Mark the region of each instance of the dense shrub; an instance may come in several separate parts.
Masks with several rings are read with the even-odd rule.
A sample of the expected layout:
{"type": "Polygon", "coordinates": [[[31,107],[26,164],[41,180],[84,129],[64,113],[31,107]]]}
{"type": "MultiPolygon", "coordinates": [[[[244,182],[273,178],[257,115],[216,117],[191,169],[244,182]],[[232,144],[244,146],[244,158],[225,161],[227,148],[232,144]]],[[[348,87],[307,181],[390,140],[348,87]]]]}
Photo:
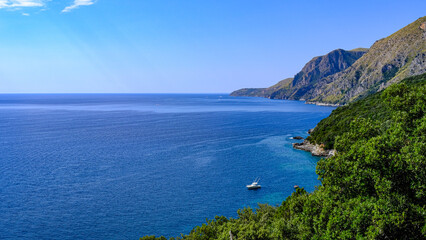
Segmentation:
{"type": "MultiPolygon", "coordinates": [[[[298,189],[278,207],[260,205],[254,212],[250,207],[238,211],[238,219],[219,217],[193,229],[189,234],[177,238],[179,239],[230,239],[230,231],[235,239],[255,240],[260,239],[426,239],[426,156],[426,84],[426,74],[418,76],[406,79],[402,83],[394,85],[381,92],[344,107],[337,108],[330,116],[319,123],[309,140],[319,143],[323,143],[330,148],[335,148],[339,152],[336,156],[318,161],[317,172],[322,183],[313,193],[308,193],[302,188],[298,189]]],[[[165,238],[144,237],[143,240],[160,239],[165,238]]]]}

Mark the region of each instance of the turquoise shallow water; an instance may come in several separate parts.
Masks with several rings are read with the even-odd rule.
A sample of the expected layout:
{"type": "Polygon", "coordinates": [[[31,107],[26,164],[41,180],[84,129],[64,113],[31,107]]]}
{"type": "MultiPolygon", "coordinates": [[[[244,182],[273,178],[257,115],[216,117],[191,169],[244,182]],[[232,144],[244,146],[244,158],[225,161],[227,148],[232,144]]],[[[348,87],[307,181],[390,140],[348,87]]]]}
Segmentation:
{"type": "Polygon", "coordinates": [[[319,183],[315,171],[317,159],[308,153],[292,149],[292,135],[306,136],[306,130],[313,127],[322,119],[328,116],[333,108],[308,105],[295,101],[280,101],[258,98],[236,98],[218,94],[193,94],[189,95],[155,94],[77,94],[25,95],[0,95],[0,239],[135,239],[148,234],[175,236],[188,232],[194,227],[217,215],[236,217],[236,209],[248,206],[256,207],[257,202],[279,204],[293,191],[293,185],[297,184],[312,192],[319,183]],[[249,192],[244,186],[259,176],[262,189],[249,192]]]}

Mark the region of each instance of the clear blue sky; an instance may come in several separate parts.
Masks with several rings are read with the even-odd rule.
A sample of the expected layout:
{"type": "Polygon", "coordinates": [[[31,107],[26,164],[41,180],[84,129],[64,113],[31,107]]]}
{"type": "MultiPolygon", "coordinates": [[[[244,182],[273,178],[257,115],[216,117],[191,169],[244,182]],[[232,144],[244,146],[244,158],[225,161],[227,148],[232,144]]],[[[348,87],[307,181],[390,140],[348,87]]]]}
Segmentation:
{"type": "Polygon", "coordinates": [[[353,1],[253,0],[15,0],[0,0],[0,93],[29,93],[36,92],[47,93],[98,92],[183,93],[225,93],[243,87],[262,87],[269,86],[284,78],[293,76],[312,58],[338,48],[351,49],[358,47],[369,47],[377,40],[389,35],[425,14],[426,0],[395,1],[387,0],[353,1]]]}

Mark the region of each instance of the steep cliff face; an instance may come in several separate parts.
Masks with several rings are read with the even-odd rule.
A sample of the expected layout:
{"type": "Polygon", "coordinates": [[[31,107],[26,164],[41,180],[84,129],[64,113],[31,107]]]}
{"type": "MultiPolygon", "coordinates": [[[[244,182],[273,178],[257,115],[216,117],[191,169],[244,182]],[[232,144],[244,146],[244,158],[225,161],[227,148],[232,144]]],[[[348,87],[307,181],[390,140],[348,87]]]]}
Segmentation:
{"type": "Polygon", "coordinates": [[[345,104],[379,91],[407,77],[421,74],[426,72],[426,17],[422,17],[395,33],[386,38],[376,41],[370,49],[357,49],[346,51],[341,49],[335,50],[323,56],[313,58],[292,80],[287,79],[269,88],[239,90],[232,93],[233,96],[251,96],[246,93],[253,93],[257,96],[275,99],[284,99],[305,100],[309,103],[345,104]]]}
{"type": "Polygon", "coordinates": [[[263,97],[274,99],[303,99],[305,95],[320,79],[341,71],[349,67],[367,51],[366,49],[359,49],[350,51],[346,51],[342,49],[337,49],[323,56],[319,56],[314,58],[306,64],[302,70],[293,78],[287,78],[268,88],[246,88],[235,91],[230,96],[240,96],[263,97]]]}
{"type": "Polygon", "coordinates": [[[394,83],[398,82],[409,76],[418,75],[426,72],[426,32],[423,26],[426,21],[426,17],[423,17],[388,37],[375,42],[368,52],[355,62],[350,68],[324,78],[319,81],[310,91],[307,95],[309,100],[314,102],[337,103],[342,104],[347,103],[383,89],[394,83]]]}
{"type": "Polygon", "coordinates": [[[280,99],[306,99],[310,95],[306,95],[317,82],[323,78],[346,69],[352,65],[356,60],[363,56],[366,52],[365,50],[347,51],[341,49],[337,49],[323,56],[316,57],[307,63],[299,73],[295,75],[294,79],[288,88],[283,88],[271,94],[271,98],[280,99]]]}

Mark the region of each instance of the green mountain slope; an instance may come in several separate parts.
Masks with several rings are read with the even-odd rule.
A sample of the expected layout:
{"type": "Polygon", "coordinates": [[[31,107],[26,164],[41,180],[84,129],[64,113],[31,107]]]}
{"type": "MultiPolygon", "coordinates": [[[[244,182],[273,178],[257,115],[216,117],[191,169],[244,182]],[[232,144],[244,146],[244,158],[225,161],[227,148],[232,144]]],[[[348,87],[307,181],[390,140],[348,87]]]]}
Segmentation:
{"type": "MultiPolygon", "coordinates": [[[[262,239],[266,240],[273,239],[426,239],[426,74],[406,79],[379,92],[346,106],[337,108],[330,116],[319,123],[311,137],[311,141],[332,142],[338,153],[333,157],[320,160],[317,165],[317,172],[322,184],[312,193],[308,193],[303,189],[299,188],[278,207],[274,207],[260,204],[256,211],[246,208],[238,211],[238,218],[217,217],[200,226],[196,227],[187,235],[183,235],[177,239],[230,239],[230,233],[237,239],[262,239]]],[[[143,240],[156,239],[166,239],[151,237],[142,237],[143,240]]]]}
{"type": "Polygon", "coordinates": [[[245,88],[235,91],[230,95],[234,96],[238,96],[257,97],[262,97],[271,98],[271,95],[278,91],[284,91],[289,88],[289,87],[293,80],[293,78],[287,78],[268,88],[245,88]]]}

